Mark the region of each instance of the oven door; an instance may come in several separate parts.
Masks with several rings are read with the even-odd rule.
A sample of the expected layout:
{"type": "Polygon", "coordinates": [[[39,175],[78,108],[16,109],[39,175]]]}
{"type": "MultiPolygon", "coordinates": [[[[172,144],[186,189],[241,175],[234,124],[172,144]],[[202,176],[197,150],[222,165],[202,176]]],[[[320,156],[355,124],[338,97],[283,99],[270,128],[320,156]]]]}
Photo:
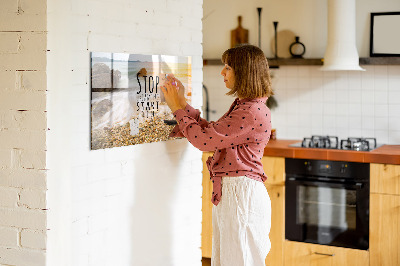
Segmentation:
{"type": "Polygon", "coordinates": [[[286,176],[286,205],[285,212],[286,218],[285,229],[286,239],[296,241],[360,249],[367,250],[369,245],[369,187],[368,183],[354,183],[323,181],[317,179],[312,181],[303,178],[286,176]]]}

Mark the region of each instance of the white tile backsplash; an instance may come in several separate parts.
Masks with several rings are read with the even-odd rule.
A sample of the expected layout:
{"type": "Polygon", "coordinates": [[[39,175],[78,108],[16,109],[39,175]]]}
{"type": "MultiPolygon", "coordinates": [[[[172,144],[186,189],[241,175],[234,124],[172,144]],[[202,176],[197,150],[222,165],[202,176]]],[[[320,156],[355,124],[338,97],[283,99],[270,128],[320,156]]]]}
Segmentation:
{"type": "Polygon", "coordinates": [[[361,93],[362,103],[365,104],[374,103],[374,91],[366,90],[367,89],[362,89],[361,93]]]}
{"type": "Polygon", "coordinates": [[[347,132],[348,128],[348,120],[349,122],[348,116],[341,116],[337,119],[336,120],[336,128],[337,128],[341,130],[346,130],[347,132]]]}
{"type": "MultiPolygon", "coordinates": [[[[394,144],[400,144],[400,66],[382,65],[364,65],[365,71],[342,71],[334,72],[320,71],[318,66],[282,66],[278,69],[272,69],[273,81],[273,87],[278,104],[278,108],[272,110],[272,126],[277,129],[277,137],[283,139],[299,139],[313,134],[336,135],[340,138],[355,137],[376,137],[379,143],[394,144]]],[[[217,91],[226,91],[223,84],[220,80],[219,71],[212,73],[206,70],[210,66],[205,66],[204,82],[210,89],[210,108],[215,110],[219,106],[229,106],[233,99],[225,96],[217,91]],[[219,94],[218,100],[213,98],[219,94]]],[[[219,108],[217,113],[213,115],[217,120],[227,108],[219,108]]]]}
{"type": "Polygon", "coordinates": [[[388,94],[387,90],[378,90],[380,91],[375,91],[374,98],[375,103],[378,104],[384,104],[388,102],[388,94]]]}
{"type": "Polygon", "coordinates": [[[376,104],[375,107],[375,117],[384,117],[388,118],[388,105],[386,104],[376,104]]]}
{"type": "Polygon", "coordinates": [[[325,105],[324,103],[323,110],[323,115],[326,116],[331,115],[335,115],[336,113],[336,108],[335,103],[326,103],[325,105]]]}
{"type": "Polygon", "coordinates": [[[388,114],[389,118],[394,117],[400,117],[400,104],[389,104],[388,107],[388,114]]]}
{"type": "Polygon", "coordinates": [[[336,104],[336,114],[342,116],[346,116],[346,118],[349,112],[349,105],[345,103],[340,103],[340,102],[336,104]]]}
{"type": "Polygon", "coordinates": [[[378,65],[374,66],[374,76],[376,80],[378,78],[381,77],[385,79],[387,79],[388,70],[388,66],[386,65],[378,65]]]}
{"type": "Polygon", "coordinates": [[[389,130],[398,131],[400,131],[400,117],[391,117],[389,120],[388,126],[389,124],[389,130]]]}
{"type": "Polygon", "coordinates": [[[399,105],[400,103],[400,88],[396,91],[392,90],[388,92],[388,103],[390,104],[399,105]]]}
{"type": "Polygon", "coordinates": [[[388,81],[388,90],[391,91],[396,91],[400,90],[400,74],[394,74],[393,76],[389,76],[388,81]]]}
{"type": "Polygon", "coordinates": [[[310,89],[310,79],[309,75],[307,76],[302,76],[298,78],[298,86],[299,88],[310,89]]]}
{"type": "Polygon", "coordinates": [[[377,77],[376,77],[374,81],[374,85],[375,91],[387,91],[388,87],[388,79],[380,76],[379,76],[377,77]]]}
{"type": "Polygon", "coordinates": [[[311,75],[311,73],[313,70],[312,68],[308,67],[306,68],[298,68],[297,72],[299,77],[306,79],[309,79],[311,75]]]}
{"type": "Polygon", "coordinates": [[[389,135],[387,130],[375,130],[375,137],[377,138],[378,144],[384,143],[388,143],[388,135],[389,135]]]}
{"type": "Polygon", "coordinates": [[[374,116],[374,104],[370,103],[364,103],[361,105],[362,109],[362,117],[371,116],[371,117],[374,116]]]}
{"type": "Polygon", "coordinates": [[[283,74],[287,77],[297,77],[298,75],[298,70],[299,68],[295,66],[287,66],[285,70],[286,70],[285,73],[281,73],[283,74]]]}
{"type": "Polygon", "coordinates": [[[286,85],[288,89],[290,89],[299,88],[298,79],[297,77],[287,77],[286,80],[286,85]]]}
{"type": "Polygon", "coordinates": [[[389,136],[388,136],[389,138],[387,143],[398,143],[396,144],[400,143],[400,131],[389,131],[389,136]]]}
{"type": "Polygon", "coordinates": [[[349,90],[347,89],[345,90],[341,89],[337,91],[336,99],[337,103],[342,103],[348,105],[349,101],[350,103],[349,94],[349,90]]]}
{"type": "MultiPolygon", "coordinates": [[[[375,125],[374,121],[374,117],[372,116],[363,116],[362,119],[362,129],[369,130],[374,130],[375,125]]],[[[372,133],[371,137],[373,135],[372,133]]],[[[368,137],[366,136],[365,136],[363,137],[368,137]]]]}

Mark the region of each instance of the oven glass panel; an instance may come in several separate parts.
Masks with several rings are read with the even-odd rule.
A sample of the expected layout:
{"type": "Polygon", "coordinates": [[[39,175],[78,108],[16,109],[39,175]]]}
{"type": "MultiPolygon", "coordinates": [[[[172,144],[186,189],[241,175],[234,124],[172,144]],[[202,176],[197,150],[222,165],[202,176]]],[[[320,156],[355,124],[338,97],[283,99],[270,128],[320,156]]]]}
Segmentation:
{"type": "Polygon", "coordinates": [[[317,226],[321,228],[335,228],[341,230],[356,229],[356,191],[342,188],[317,187],[311,186],[298,186],[297,197],[298,208],[297,223],[300,224],[305,224],[309,226],[317,226]]]}

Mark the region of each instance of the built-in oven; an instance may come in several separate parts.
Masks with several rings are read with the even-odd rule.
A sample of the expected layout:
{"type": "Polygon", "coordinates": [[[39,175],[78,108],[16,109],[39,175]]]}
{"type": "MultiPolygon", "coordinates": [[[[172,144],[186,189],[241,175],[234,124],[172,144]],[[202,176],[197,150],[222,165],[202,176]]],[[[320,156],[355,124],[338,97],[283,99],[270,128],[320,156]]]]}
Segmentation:
{"type": "Polygon", "coordinates": [[[285,236],[288,240],[312,243],[367,250],[369,245],[369,164],[364,163],[299,159],[287,158],[285,162],[286,176],[285,211],[285,236]]]}

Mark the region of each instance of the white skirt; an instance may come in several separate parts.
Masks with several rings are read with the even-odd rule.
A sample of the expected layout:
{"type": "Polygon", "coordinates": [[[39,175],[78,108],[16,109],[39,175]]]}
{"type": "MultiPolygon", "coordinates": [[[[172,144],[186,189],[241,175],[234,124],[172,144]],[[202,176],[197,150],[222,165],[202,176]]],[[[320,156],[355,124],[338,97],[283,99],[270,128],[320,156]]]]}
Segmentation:
{"type": "Polygon", "coordinates": [[[238,177],[222,177],[222,195],[221,200],[217,206],[213,205],[212,216],[213,229],[212,246],[212,266],[261,266],[265,265],[265,259],[271,247],[269,235],[271,224],[271,202],[267,191],[263,183],[244,176],[238,177]]]}

